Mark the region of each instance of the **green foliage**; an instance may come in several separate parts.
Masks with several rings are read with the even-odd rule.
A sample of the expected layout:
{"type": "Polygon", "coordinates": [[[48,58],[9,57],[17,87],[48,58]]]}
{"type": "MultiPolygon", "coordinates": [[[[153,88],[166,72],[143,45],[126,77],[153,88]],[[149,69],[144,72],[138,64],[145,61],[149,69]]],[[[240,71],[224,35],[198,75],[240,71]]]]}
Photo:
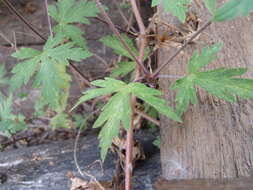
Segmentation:
{"type": "Polygon", "coordinates": [[[131,9],[131,5],[127,0],[126,2],[122,2],[120,3],[120,7],[123,9],[131,9]]]}
{"type": "MultiPolygon", "coordinates": [[[[144,112],[151,117],[156,119],[159,118],[159,113],[152,107],[147,104],[144,104],[145,108],[144,107],[144,112]]],[[[148,128],[149,126],[152,130],[156,129],[156,125],[152,122],[148,121],[148,128]]]]}
{"type": "Polygon", "coordinates": [[[68,118],[68,115],[66,113],[62,112],[57,114],[51,119],[50,123],[53,128],[54,129],[58,127],[69,128],[71,124],[71,122],[68,118]]]}
{"type": "Polygon", "coordinates": [[[126,75],[134,70],[136,66],[136,63],[134,62],[118,62],[117,65],[117,67],[113,69],[110,75],[110,77],[115,78],[121,76],[121,77],[126,76],[126,75]]]}
{"type": "Polygon", "coordinates": [[[188,9],[188,7],[187,6],[191,4],[192,0],[152,0],[152,7],[156,6],[162,3],[165,13],[170,13],[174,16],[175,16],[182,22],[184,22],[186,17],[186,13],[188,9]]]}
{"type": "Polygon", "coordinates": [[[160,149],[160,137],[157,137],[157,139],[153,141],[153,143],[156,147],[160,149]]]}
{"type": "Polygon", "coordinates": [[[218,22],[229,20],[233,19],[238,16],[248,16],[253,10],[253,4],[252,0],[229,0],[229,1],[225,3],[222,7],[217,10],[213,18],[213,21],[218,22]]]}
{"type": "Polygon", "coordinates": [[[206,71],[200,71],[204,66],[208,64],[212,61],[216,59],[216,54],[221,48],[221,44],[217,44],[203,49],[200,55],[195,51],[188,65],[188,75],[185,77],[176,81],[171,88],[172,90],[179,89],[176,97],[177,107],[177,113],[180,115],[186,110],[190,103],[196,104],[197,100],[196,91],[195,86],[199,86],[213,95],[230,102],[234,102],[236,100],[235,95],[239,96],[242,98],[253,98],[253,80],[249,79],[235,78],[233,77],[239,76],[245,73],[248,69],[240,68],[236,68],[230,69],[220,68],[212,70],[206,71]]]}
{"type": "Polygon", "coordinates": [[[86,128],[87,120],[88,119],[84,119],[82,115],[78,114],[74,114],[73,116],[74,120],[74,125],[78,128],[84,128],[85,129],[86,128]]]}
{"type": "MultiPolygon", "coordinates": [[[[120,42],[116,37],[115,35],[111,35],[103,37],[100,41],[104,44],[104,45],[113,49],[115,53],[123,56],[128,58],[133,61],[126,61],[117,63],[117,67],[112,70],[110,77],[111,77],[115,78],[120,76],[122,77],[126,75],[134,70],[136,66],[136,64],[134,61],[134,59],[129,53],[123,46],[120,42]]],[[[136,56],[138,53],[138,51],[134,44],[132,40],[125,35],[123,34],[122,36],[124,40],[128,46],[136,56]]]]}
{"type": "MultiPolygon", "coordinates": [[[[135,60],[134,59],[125,48],[117,38],[115,35],[110,35],[106,36],[99,40],[108,47],[112,48],[116,54],[117,54],[130,58],[131,60],[135,60]]],[[[138,55],[138,51],[133,42],[133,41],[124,34],[122,34],[123,39],[128,46],[136,56],[138,55]]]]}
{"type": "Polygon", "coordinates": [[[214,14],[214,13],[216,9],[216,0],[204,0],[205,5],[208,9],[210,12],[214,14]]]}
{"type": "Polygon", "coordinates": [[[5,77],[6,73],[4,64],[0,65],[0,85],[3,85],[9,83],[6,81],[8,81],[5,77]]]}
{"type": "Polygon", "coordinates": [[[17,132],[26,128],[26,125],[24,121],[24,116],[20,115],[22,114],[16,115],[15,116],[12,112],[12,95],[11,95],[6,99],[4,99],[4,98],[0,96],[0,131],[4,133],[6,136],[10,137],[11,135],[12,134],[17,132]]]}
{"type": "Polygon", "coordinates": [[[58,23],[53,29],[54,32],[63,36],[68,39],[71,39],[73,42],[81,47],[86,48],[85,41],[85,39],[81,36],[85,33],[80,29],[72,24],[77,23],[90,24],[90,23],[87,17],[93,17],[97,15],[98,11],[94,2],[85,0],[80,1],[72,0],[60,0],[55,4],[57,5],[53,5],[49,6],[49,13],[52,18],[58,23]]]}
{"type": "Polygon", "coordinates": [[[99,96],[115,93],[110,99],[106,105],[102,108],[102,112],[96,121],[93,127],[98,127],[103,126],[103,127],[99,135],[101,151],[102,160],[104,160],[107,153],[108,149],[111,145],[113,138],[118,135],[119,128],[122,126],[127,130],[129,129],[130,125],[132,112],[131,107],[131,95],[134,95],[141,99],[148,104],[153,107],[162,114],[166,115],[172,119],[177,121],[181,121],[177,114],[175,114],[171,108],[166,105],[166,101],[160,98],[162,93],[158,90],[147,87],[143,84],[139,83],[131,83],[127,84],[121,81],[115,79],[109,78],[105,78],[105,80],[97,80],[92,82],[93,86],[101,87],[99,88],[91,89],[86,91],[74,108],[81,103],[89,100],[99,96]]]}
{"type": "Polygon", "coordinates": [[[20,60],[25,60],[18,64],[13,68],[12,72],[14,75],[11,79],[10,83],[12,92],[23,84],[26,84],[31,78],[35,74],[34,86],[41,88],[41,92],[42,96],[52,109],[57,110],[61,104],[62,94],[66,92],[69,87],[70,77],[66,72],[66,68],[69,64],[69,60],[79,61],[86,58],[90,56],[90,54],[82,49],[73,47],[75,43],[60,44],[64,41],[62,37],[59,36],[55,38],[50,37],[44,46],[43,51],[39,51],[34,49],[28,48],[22,48],[11,56],[15,57],[20,60]]]}
{"type": "MultiPolygon", "coordinates": [[[[117,63],[117,67],[112,70],[110,77],[111,77],[115,78],[120,76],[121,77],[126,76],[126,75],[134,70],[136,66],[136,63],[134,59],[124,47],[121,43],[116,37],[115,35],[110,35],[104,37],[100,40],[104,45],[113,49],[115,53],[121,55],[130,59],[132,61],[125,61],[117,63]]],[[[138,56],[138,50],[135,46],[134,42],[128,37],[124,34],[122,34],[122,36],[124,40],[133,53],[137,56],[138,56]]],[[[144,53],[145,53],[144,61],[146,59],[147,59],[149,53],[149,49],[146,48],[144,53]]]]}

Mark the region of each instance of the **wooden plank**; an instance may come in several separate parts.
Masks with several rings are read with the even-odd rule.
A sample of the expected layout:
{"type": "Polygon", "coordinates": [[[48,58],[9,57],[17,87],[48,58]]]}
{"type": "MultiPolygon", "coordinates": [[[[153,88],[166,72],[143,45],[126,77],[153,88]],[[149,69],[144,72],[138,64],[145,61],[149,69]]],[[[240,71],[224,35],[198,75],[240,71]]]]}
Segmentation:
{"type": "Polygon", "coordinates": [[[184,180],[173,180],[169,181],[161,178],[156,181],[155,186],[155,190],[253,190],[253,178],[241,178],[225,180],[204,179],[184,180]]]}

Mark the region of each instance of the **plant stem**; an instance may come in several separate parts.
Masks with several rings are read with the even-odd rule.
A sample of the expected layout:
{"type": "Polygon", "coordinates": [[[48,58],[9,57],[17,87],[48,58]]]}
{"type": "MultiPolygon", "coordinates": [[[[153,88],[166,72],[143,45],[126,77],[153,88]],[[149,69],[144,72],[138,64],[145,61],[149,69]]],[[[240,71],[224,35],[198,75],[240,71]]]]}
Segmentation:
{"type": "MultiPolygon", "coordinates": [[[[117,25],[114,26],[120,31],[125,33],[134,37],[137,37],[137,34],[133,31],[129,31],[124,29],[117,25]]],[[[107,25],[109,25],[105,20],[99,17],[91,17],[107,25]]]]}
{"type": "Polygon", "coordinates": [[[50,35],[53,36],[52,27],[52,26],[49,14],[48,9],[48,2],[49,1],[45,0],[45,5],[47,17],[49,29],[50,35]]]}
{"type": "Polygon", "coordinates": [[[135,113],[139,114],[140,116],[149,121],[153,123],[159,127],[160,127],[160,121],[159,121],[145,113],[146,112],[143,112],[137,109],[135,109],[135,113]]]}
{"type": "MultiPolygon", "coordinates": [[[[15,8],[8,0],[2,0],[2,1],[7,8],[17,17],[29,28],[39,37],[44,41],[46,42],[48,40],[44,37],[27,21],[15,8]]],[[[84,75],[74,64],[70,62],[70,67],[77,73],[78,73],[79,77],[80,75],[82,79],[85,84],[90,87],[91,86],[92,86],[89,81],[84,75]]]]}
{"type": "MultiPolygon", "coordinates": [[[[131,185],[132,187],[131,180],[133,168],[132,159],[133,155],[133,137],[135,112],[136,98],[135,96],[132,96],[131,102],[132,112],[131,124],[130,128],[127,132],[126,147],[126,156],[125,175],[125,190],[131,190],[131,185]]],[[[141,70],[141,66],[144,66],[143,62],[145,46],[146,46],[146,40],[144,37],[146,33],[145,29],[146,30],[141,17],[138,9],[135,0],[130,0],[131,5],[137,22],[140,30],[139,41],[140,39],[139,48],[139,52],[138,61],[141,63],[136,65],[135,79],[134,81],[140,77],[141,70]]]]}
{"type": "Polygon", "coordinates": [[[158,68],[156,70],[151,76],[151,78],[153,78],[157,77],[159,73],[160,73],[163,68],[173,61],[173,60],[181,51],[185,49],[190,42],[194,39],[209,26],[212,22],[212,20],[210,20],[204,24],[200,29],[191,36],[191,38],[186,41],[181,48],[178,49],[168,60],[168,61],[163,64],[158,68]]]}
{"type": "Polygon", "coordinates": [[[28,22],[15,8],[8,0],[2,0],[2,1],[6,7],[24,23],[25,23],[26,26],[30,29],[38,36],[45,41],[48,40],[43,36],[28,22]]]}
{"type": "Polygon", "coordinates": [[[144,73],[148,75],[149,73],[149,72],[145,67],[143,64],[144,63],[141,63],[133,52],[126,43],[122,37],[118,30],[115,26],[113,22],[112,22],[110,18],[104,9],[100,1],[101,0],[96,0],[97,7],[101,10],[100,11],[105,18],[106,23],[107,22],[111,29],[118,39],[123,46],[133,58],[134,60],[137,64],[142,70],[144,73]]]}

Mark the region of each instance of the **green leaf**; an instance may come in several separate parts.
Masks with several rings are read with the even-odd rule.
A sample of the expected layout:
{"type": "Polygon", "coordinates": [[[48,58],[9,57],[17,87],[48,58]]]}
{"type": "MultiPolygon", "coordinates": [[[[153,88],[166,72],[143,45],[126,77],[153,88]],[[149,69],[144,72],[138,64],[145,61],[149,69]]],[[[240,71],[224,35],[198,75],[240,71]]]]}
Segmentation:
{"type": "Polygon", "coordinates": [[[139,83],[133,83],[131,84],[130,84],[132,89],[131,92],[136,96],[141,99],[148,104],[154,108],[159,112],[164,115],[176,121],[181,122],[181,120],[179,116],[168,106],[167,107],[167,102],[163,99],[159,97],[162,95],[161,91],[147,87],[143,84],[139,83]]]}
{"type": "Polygon", "coordinates": [[[68,115],[67,114],[62,112],[63,113],[59,113],[57,114],[51,119],[50,124],[51,125],[53,129],[60,128],[69,128],[71,126],[71,122],[68,118],[68,115]]]}
{"type": "Polygon", "coordinates": [[[10,91],[13,92],[17,89],[21,87],[23,84],[27,84],[27,83],[34,74],[39,65],[40,56],[36,56],[28,60],[22,62],[18,64],[12,69],[12,73],[14,74],[10,80],[10,91]]]}
{"type": "Polygon", "coordinates": [[[210,11],[213,15],[216,9],[216,0],[204,0],[205,5],[209,11],[210,11]]]}
{"type": "Polygon", "coordinates": [[[6,100],[2,97],[0,97],[0,131],[2,131],[5,135],[9,137],[13,134],[21,130],[22,130],[26,129],[26,125],[24,121],[24,117],[20,114],[18,115],[14,115],[12,112],[12,95],[10,95],[6,100]]]}
{"type": "Polygon", "coordinates": [[[53,29],[53,31],[57,33],[57,34],[64,35],[64,37],[70,39],[76,44],[83,48],[86,48],[85,39],[81,36],[85,33],[82,31],[77,27],[72,24],[77,23],[90,24],[88,17],[95,17],[98,13],[99,12],[94,2],[85,0],[80,1],[72,0],[60,0],[54,5],[49,6],[49,15],[58,23],[53,29]]]}
{"type": "Polygon", "coordinates": [[[160,143],[161,145],[160,141],[160,137],[157,137],[156,140],[153,141],[153,143],[156,147],[160,149],[160,143]]]}
{"type": "Polygon", "coordinates": [[[120,76],[123,77],[127,75],[129,73],[133,71],[134,71],[135,67],[136,67],[136,63],[134,62],[119,62],[118,64],[117,62],[117,67],[112,70],[110,77],[115,78],[120,76]]]}
{"type": "Polygon", "coordinates": [[[161,0],[152,0],[152,2],[151,6],[153,7],[159,5],[160,1],[161,0]]]}
{"type": "Polygon", "coordinates": [[[119,129],[122,125],[127,130],[129,129],[131,120],[131,110],[130,95],[125,91],[118,93],[114,95],[104,107],[102,112],[99,117],[95,122],[93,127],[98,127],[104,124],[104,125],[99,135],[101,151],[101,157],[104,162],[108,150],[110,147],[112,143],[113,138],[114,138],[118,135],[119,129]]]}
{"type": "Polygon", "coordinates": [[[97,80],[92,82],[91,84],[95,86],[101,87],[103,88],[97,88],[88,90],[83,93],[84,94],[75,105],[71,110],[75,109],[76,107],[82,103],[94,98],[109,94],[119,91],[119,89],[123,88],[127,85],[124,82],[117,80],[109,78],[105,78],[105,80],[97,80]]]}
{"type": "Polygon", "coordinates": [[[248,16],[253,10],[253,5],[252,0],[229,0],[229,1],[225,3],[222,7],[217,10],[213,18],[213,21],[218,22],[229,20],[231,20],[239,16],[248,16]]]}
{"type": "Polygon", "coordinates": [[[176,112],[178,115],[182,115],[182,114],[188,107],[190,103],[195,104],[197,103],[197,98],[194,82],[190,77],[186,77],[176,81],[176,83],[170,88],[173,90],[178,88],[179,90],[176,97],[176,104],[177,102],[176,108],[176,112]]]}
{"type": "Polygon", "coordinates": [[[213,95],[230,102],[236,101],[235,96],[239,96],[242,98],[253,98],[253,80],[251,79],[234,78],[242,75],[248,70],[244,68],[234,68],[230,69],[220,68],[212,70],[206,71],[201,72],[200,69],[204,66],[208,64],[216,58],[216,53],[220,50],[221,46],[219,43],[215,45],[208,48],[202,49],[202,54],[198,55],[194,53],[188,65],[188,72],[189,74],[185,77],[178,80],[172,85],[171,90],[179,89],[176,98],[177,107],[176,109],[178,114],[181,115],[186,110],[190,103],[195,104],[197,101],[196,91],[195,86],[199,86],[213,95]]]}
{"type": "Polygon", "coordinates": [[[4,64],[3,64],[1,65],[0,66],[0,85],[3,85],[8,83],[8,80],[5,78],[6,72],[4,64]]]}
{"type": "MultiPolygon", "coordinates": [[[[117,38],[115,35],[109,35],[100,39],[101,42],[108,47],[112,48],[114,51],[116,53],[123,56],[130,58],[131,60],[135,60],[133,58],[121,43],[117,38]]],[[[128,46],[134,53],[136,55],[138,55],[138,51],[133,42],[133,41],[124,34],[122,34],[122,36],[125,42],[128,46]]]]}
{"type": "Polygon", "coordinates": [[[88,52],[80,48],[74,47],[74,43],[66,43],[61,45],[64,39],[60,36],[56,36],[55,38],[50,37],[47,41],[42,51],[34,50],[30,48],[23,48],[17,52],[12,55],[19,59],[24,61],[16,65],[12,70],[13,76],[10,83],[11,85],[11,90],[13,91],[29,81],[33,75],[35,75],[34,86],[41,88],[41,94],[45,101],[49,103],[49,106],[55,110],[62,110],[60,105],[63,97],[69,87],[70,80],[70,76],[66,73],[66,68],[69,64],[69,60],[79,61],[86,58],[90,56],[88,52]],[[31,53],[29,56],[29,52],[31,53]]]}
{"type": "Polygon", "coordinates": [[[157,5],[162,3],[163,8],[165,12],[166,13],[170,13],[174,16],[175,16],[182,22],[184,22],[186,17],[186,13],[188,9],[188,5],[190,5],[192,1],[193,0],[152,0],[152,7],[157,6],[157,5]]]}
{"type": "Polygon", "coordinates": [[[199,69],[200,69],[211,62],[217,58],[216,54],[220,51],[223,45],[223,43],[218,43],[212,46],[203,48],[203,49],[200,55],[198,53],[195,49],[195,51],[189,62],[188,67],[188,73],[193,73],[199,71],[199,69]]]}
{"type": "Polygon", "coordinates": [[[37,56],[40,55],[40,51],[36,50],[32,48],[21,48],[20,50],[12,54],[12,56],[19,59],[23,59],[32,58],[37,56]]]}
{"type": "Polygon", "coordinates": [[[249,79],[233,78],[230,77],[239,76],[243,74],[248,70],[244,68],[229,69],[221,68],[220,69],[210,70],[212,71],[201,72],[196,75],[195,83],[210,93],[220,98],[230,102],[234,102],[236,99],[235,100],[235,95],[239,96],[242,98],[253,98],[253,80],[249,79]]]}
{"type": "Polygon", "coordinates": [[[95,122],[93,126],[94,128],[104,126],[100,132],[99,137],[100,141],[101,153],[102,160],[104,160],[108,150],[111,145],[113,138],[117,136],[120,127],[123,126],[127,131],[130,126],[131,117],[132,113],[131,106],[131,98],[132,94],[136,95],[136,96],[144,101],[153,107],[161,113],[177,121],[181,121],[179,117],[173,111],[170,107],[166,106],[166,101],[160,98],[161,92],[158,90],[147,87],[140,83],[131,83],[127,84],[119,80],[114,79],[110,78],[105,78],[105,80],[97,80],[92,82],[93,85],[100,87],[96,89],[90,89],[84,92],[84,96],[81,97],[77,105],[83,102],[99,96],[104,95],[115,93],[103,108],[101,114],[95,122]]]}
{"type": "MultiPolygon", "coordinates": [[[[158,119],[159,117],[159,112],[155,109],[146,103],[144,105],[144,112],[151,117],[155,119],[158,119]]],[[[152,122],[151,121],[147,121],[147,122],[148,125],[146,126],[150,127],[151,131],[155,130],[156,128],[156,124],[155,124],[152,122]]]]}

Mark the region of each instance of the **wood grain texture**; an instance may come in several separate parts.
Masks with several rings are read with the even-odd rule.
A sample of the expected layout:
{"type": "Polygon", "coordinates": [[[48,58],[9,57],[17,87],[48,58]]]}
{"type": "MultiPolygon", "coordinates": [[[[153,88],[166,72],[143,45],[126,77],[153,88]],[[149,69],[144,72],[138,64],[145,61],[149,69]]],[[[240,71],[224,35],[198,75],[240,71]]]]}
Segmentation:
{"type": "MultiPolygon", "coordinates": [[[[199,101],[198,105],[191,106],[183,116],[183,124],[176,123],[162,116],[161,123],[161,160],[163,172],[163,177],[167,179],[183,179],[206,178],[211,178],[215,179],[245,176],[251,176],[253,169],[253,100],[239,100],[233,104],[222,101],[206,93],[199,89],[198,95],[199,101]]],[[[253,77],[253,15],[246,18],[239,18],[233,21],[213,24],[201,35],[197,43],[190,45],[169,65],[163,70],[161,74],[166,75],[185,75],[186,65],[190,58],[194,49],[200,49],[205,46],[218,42],[223,41],[224,45],[222,51],[218,54],[219,58],[207,67],[207,69],[221,67],[248,67],[249,71],[244,77],[253,77]]],[[[160,88],[164,90],[164,97],[173,105],[175,94],[168,90],[169,86],[176,80],[161,78],[159,81],[160,88]]],[[[160,49],[159,54],[159,65],[163,63],[175,52],[176,48],[168,46],[160,49]]],[[[207,14],[206,8],[197,8],[196,12],[203,22],[208,20],[211,16],[207,14]]],[[[176,23],[172,16],[162,14],[160,8],[158,12],[163,19],[170,23],[176,23]]],[[[165,28],[159,28],[161,33],[165,28]]]]}
{"type": "Polygon", "coordinates": [[[251,178],[239,178],[241,179],[225,180],[205,180],[201,179],[191,180],[176,180],[168,181],[163,179],[159,179],[155,184],[154,190],[159,190],[252,190],[253,188],[253,179],[251,178]]]}

